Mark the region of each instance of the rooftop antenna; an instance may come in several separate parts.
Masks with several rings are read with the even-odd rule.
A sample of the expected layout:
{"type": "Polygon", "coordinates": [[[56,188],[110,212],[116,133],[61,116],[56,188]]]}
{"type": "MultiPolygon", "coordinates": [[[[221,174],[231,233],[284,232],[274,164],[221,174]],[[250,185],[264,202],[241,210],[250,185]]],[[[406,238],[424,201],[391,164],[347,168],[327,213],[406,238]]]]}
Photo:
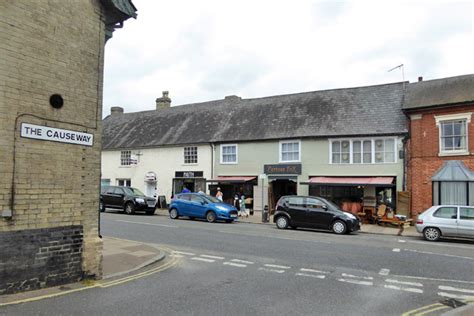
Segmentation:
{"type": "Polygon", "coordinates": [[[402,78],[403,86],[403,90],[405,90],[405,86],[404,71],[404,64],[401,64],[388,70],[388,72],[390,72],[396,69],[400,69],[402,72],[402,78]]]}

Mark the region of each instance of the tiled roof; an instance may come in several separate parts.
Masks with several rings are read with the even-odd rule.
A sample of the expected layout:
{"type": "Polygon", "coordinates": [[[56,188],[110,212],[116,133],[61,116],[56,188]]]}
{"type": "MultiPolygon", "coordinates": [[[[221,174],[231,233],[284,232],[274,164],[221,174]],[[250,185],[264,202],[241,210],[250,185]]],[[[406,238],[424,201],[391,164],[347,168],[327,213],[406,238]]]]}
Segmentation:
{"type": "Polygon", "coordinates": [[[402,112],[403,90],[404,84],[396,83],[362,87],[327,90],[250,99],[241,99],[236,97],[213,101],[171,107],[157,110],[107,116],[103,122],[103,149],[150,147],[168,145],[209,143],[314,137],[393,135],[407,134],[406,118],[402,112]]]}
{"type": "Polygon", "coordinates": [[[474,75],[466,75],[439,79],[412,83],[408,85],[403,110],[410,110],[428,107],[460,104],[474,101],[474,75]]]}

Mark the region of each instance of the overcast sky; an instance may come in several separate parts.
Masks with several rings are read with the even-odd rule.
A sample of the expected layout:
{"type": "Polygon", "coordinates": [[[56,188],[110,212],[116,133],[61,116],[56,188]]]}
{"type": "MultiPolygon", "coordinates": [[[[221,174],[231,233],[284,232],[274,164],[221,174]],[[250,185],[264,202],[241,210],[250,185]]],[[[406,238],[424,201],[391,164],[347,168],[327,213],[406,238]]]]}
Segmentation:
{"type": "Polygon", "coordinates": [[[380,84],[402,81],[402,70],[387,71],[403,63],[405,80],[417,81],[418,76],[423,76],[425,80],[474,73],[474,1],[418,1],[350,1],[270,0],[209,1],[175,0],[132,0],[137,8],[138,19],[126,21],[123,29],[118,29],[106,45],[104,88],[104,116],[109,115],[111,106],[123,106],[126,113],[155,109],[155,99],[161,96],[163,90],[168,90],[173,105],[179,105],[221,99],[228,95],[237,95],[243,98],[250,98],[318,90],[380,84]]]}

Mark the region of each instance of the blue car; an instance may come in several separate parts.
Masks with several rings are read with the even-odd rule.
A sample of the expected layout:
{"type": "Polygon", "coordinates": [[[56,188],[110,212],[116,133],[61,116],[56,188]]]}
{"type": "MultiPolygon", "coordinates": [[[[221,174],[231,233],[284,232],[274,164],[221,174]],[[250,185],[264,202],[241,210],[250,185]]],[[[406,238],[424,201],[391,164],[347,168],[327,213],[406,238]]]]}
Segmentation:
{"type": "Polygon", "coordinates": [[[238,213],[235,207],[222,202],[216,198],[202,193],[183,193],[175,195],[169,207],[169,215],[171,219],[176,219],[182,216],[186,216],[191,219],[198,218],[202,218],[212,223],[218,220],[223,220],[226,222],[230,223],[238,218],[238,213]]]}

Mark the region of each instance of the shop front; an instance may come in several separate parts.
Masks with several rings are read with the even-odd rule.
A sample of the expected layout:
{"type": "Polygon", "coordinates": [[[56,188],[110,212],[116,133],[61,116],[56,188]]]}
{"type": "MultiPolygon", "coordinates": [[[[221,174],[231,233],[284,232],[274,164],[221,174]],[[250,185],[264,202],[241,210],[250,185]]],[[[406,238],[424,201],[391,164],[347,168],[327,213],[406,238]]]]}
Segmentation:
{"type": "Polygon", "coordinates": [[[200,191],[205,192],[205,188],[206,180],[203,176],[203,171],[176,171],[173,180],[173,184],[172,191],[173,195],[180,193],[186,188],[191,192],[198,192],[200,191]]]}
{"type": "Polygon", "coordinates": [[[253,210],[254,187],[257,183],[257,176],[218,176],[217,178],[206,181],[209,182],[209,191],[212,196],[216,195],[217,190],[218,186],[223,194],[223,201],[229,204],[234,205],[234,200],[236,195],[240,197],[244,194],[246,201],[246,207],[253,210]]]}
{"type": "Polygon", "coordinates": [[[318,176],[314,177],[310,177],[309,181],[304,183],[309,185],[309,194],[313,196],[320,196],[332,201],[339,205],[342,210],[357,214],[363,214],[369,220],[375,218],[377,210],[382,209],[387,210],[388,212],[396,210],[396,177],[337,177],[318,176]]]}
{"type": "Polygon", "coordinates": [[[273,212],[278,201],[282,196],[291,195],[297,195],[297,189],[298,175],[301,175],[302,165],[300,164],[269,164],[264,166],[264,173],[268,179],[268,194],[269,208],[271,213],[273,212]]]}

